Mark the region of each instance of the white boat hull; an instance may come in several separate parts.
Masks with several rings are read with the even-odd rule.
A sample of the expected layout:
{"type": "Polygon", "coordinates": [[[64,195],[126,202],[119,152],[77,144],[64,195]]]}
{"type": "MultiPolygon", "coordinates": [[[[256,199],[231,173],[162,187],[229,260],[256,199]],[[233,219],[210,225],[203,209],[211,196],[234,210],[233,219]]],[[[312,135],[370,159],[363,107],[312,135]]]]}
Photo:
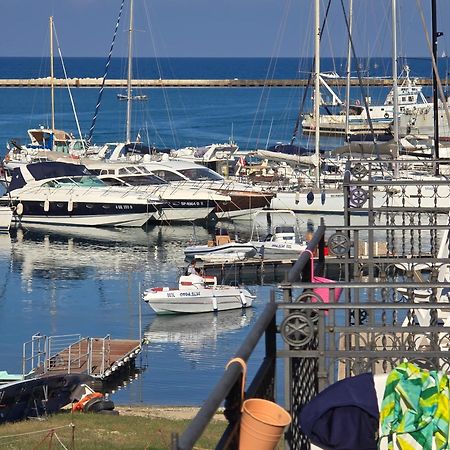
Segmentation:
{"type": "Polygon", "coordinates": [[[10,228],[12,220],[13,214],[11,208],[8,206],[0,206],[0,231],[8,231],[10,228]]]}
{"type": "Polygon", "coordinates": [[[184,290],[164,288],[157,288],[148,290],[144,294],[144,301],[158,314],[183,314],[213,312],[245,308],[252,306],[253,296],[245,289],[236,287],[224,286],[215,286],[217,287],[184,290]]]}
{"type": "Polygon", "coordinates": [[[13,219],[16,224],[24,223],[37,224],[46,224],[68,226],[82,226],[105,227],[142,227],[154,216],[150,213],[137,213],[135,214],[126,214],[102,215],[64,216],[25,215],[21,216],[14,215],[13,219]]]}
{"type": "Polygon", "coordinates": [[[306,249],[306,245],[273,242],[263,243],[260,249],[261,256],[265,259],[297,259],[301,253],[306,249]]]}
{"type": "Polygon", "coordinates": [[[226,244],[215,246],[201,245],[188,247],[184,249],[185,256],[189,258],[194,257],[201,257],[204,255],[225,255],[238,254],[240,255],[245,254],[254,255],[258,252],[254,245],[246,243],[240,243],[232,242],[226,244]]]}
{"type": "Polygon", "coordinates": [[[160,217],[157,219],[162,222],[192,222],[197,221],[206,220],[211,212],[213,211],[214,206],[206,208],[178,208],[164,207],[163,206],[160,217]]]}

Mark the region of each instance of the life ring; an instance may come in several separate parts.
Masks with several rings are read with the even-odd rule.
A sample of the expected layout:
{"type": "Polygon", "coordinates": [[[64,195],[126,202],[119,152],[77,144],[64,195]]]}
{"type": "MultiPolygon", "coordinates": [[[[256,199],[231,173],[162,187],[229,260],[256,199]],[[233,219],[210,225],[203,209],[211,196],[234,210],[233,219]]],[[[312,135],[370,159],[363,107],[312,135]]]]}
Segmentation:
{"type": "Polygon", "coordinates": [[[91,400],[97,398],[104,398],[103,394],[96,392],[92,392],[92,393],[84,395],[78,402],[74,403],[73,408],[72,406],[72,411],[82,411],[85,405],[91,400]]]}
{"type": "Polygon", "coordinates": [[[388,119],[389,118],[389,114],[387,112],[384,114],[384,118],[388,119]]]}

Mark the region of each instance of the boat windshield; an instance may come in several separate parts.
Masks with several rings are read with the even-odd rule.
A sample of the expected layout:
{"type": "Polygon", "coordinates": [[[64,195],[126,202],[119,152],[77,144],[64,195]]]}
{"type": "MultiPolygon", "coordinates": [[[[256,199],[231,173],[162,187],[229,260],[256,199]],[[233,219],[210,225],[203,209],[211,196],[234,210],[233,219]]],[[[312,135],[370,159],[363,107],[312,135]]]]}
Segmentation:
{"type": "Polygon", "coordinates": [[[154,185],[160,185],[169,184],[165,180],[153,175],[138,175],[136,176],[130,175],[126,176],[126,175],[119,178],[129,185],[137,186],[154,185]]]}
{"type": "Polygon", "coordinates": [[[223,177],[211,170],[205,167],[201,167],[197,168],[194,168],[179,170],[179,172],[191,180],[198,181],[223,181],[223,177]]]}
{"type": "Polygon", "coordinates": [[[51,180],[43,184],[43,186],[48,187],[56,187],[77,186],[84,186],[89,187],[102,186],[106,186],[101,180],[94,176],[80,176],[78,177],[68,177],[60,178],[55,180],[51,180]]]}

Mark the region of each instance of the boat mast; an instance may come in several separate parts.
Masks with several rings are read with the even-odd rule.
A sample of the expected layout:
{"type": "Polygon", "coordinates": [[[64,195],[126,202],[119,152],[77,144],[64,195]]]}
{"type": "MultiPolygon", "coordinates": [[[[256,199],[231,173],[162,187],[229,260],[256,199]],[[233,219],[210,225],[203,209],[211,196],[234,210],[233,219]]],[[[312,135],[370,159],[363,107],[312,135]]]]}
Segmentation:
{"type": "MultiPolygon", "coordinates": [[[[438,96],[437,75],[433,69],[433,100],[434,122],[434,156],[437,161],[439,158],[439,121],[438,100],[438,96]]],[[[443,34],[437,31],[437,19],[436,0],[431,0],[432,16],[432,56],[435,62],[437,68],[437,42],[438,38],[443,34]]],[[[439,175],[439,167],[440,166],[436,165],[436,174],[439,175]]]]}
{"type": "Polygon", "coordinates": [[[351,38],[352,28],[353,6],[353,0],[349,0],[349,34],[348,38],[347,59],[347,70],[346,93],[346,100],[345,123],[345,137],[348,141],[349,135],[349,124],[350,102],[350,88],[351,66],[351,38]]]}
{"type": "Polygon", "coordinates": [[[131,123],[132,91],[131,87],[132,71],[132,46],[133,24],[133,6],[134,0],[130,0],[130,12],[129,25],[128,48],[128,64],[127,87],[127,106],[126,129],[126,141],[128,144],[131,140],[131,123]]]}
{"type": "Polygon", "coordinates": [[[320,72],[320,0],[315,0],[315,14],[314,37],[314,47],[315,69],[314,101],[315,134],[315,155],[316,167],[315,169],[316,187],[320,188],[320,114],[320,78],[319,80],[320,72]]]}
{"type": "Polygon", "coordinates": [[[54,139],[55,125],[55,112],[54,89],[54,60],[53,37],[53,16],[50,16],[49,24],[50,32],[50,70],[51,92],[51,118],[52,140],[52,150],[53,148],[54,139]]]}
{"type": "MultiPolygon", "coordinates": [[[[399,127],[398,120],[399,116],[398,95],[398,87],[397,44],[397,37],[396,0],[392,0],[391,4],[392,10],[391,17],[392,15],[392,66],[393,84],[392,88],[393,98],[393,128],[394,134],[395,152],[394,159],[398,159],[399,155],[399,127]]],[[[398,167],[396,164],[395,166],[396,170],[398,167]]]]}

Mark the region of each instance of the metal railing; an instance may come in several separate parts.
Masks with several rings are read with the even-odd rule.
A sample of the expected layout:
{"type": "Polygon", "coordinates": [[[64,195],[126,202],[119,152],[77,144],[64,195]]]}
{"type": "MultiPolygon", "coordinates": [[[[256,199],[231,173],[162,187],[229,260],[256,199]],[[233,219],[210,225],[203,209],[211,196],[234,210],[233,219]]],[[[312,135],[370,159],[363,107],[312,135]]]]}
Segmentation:
{"type": "MultiPolygon", "coordinates": [[[[346,377],[369,371],[375,374],[387,373],[405,358],[431,369],[450,370],[450,297],[446,294],[450,289],[450,254],[448,237],[450,205],[449,180],[433,178],[427,180],[379,179],[380,165],[386,164],[385,171],[393,169],[392,161],[356,162],[348,162],[343,188],[346,195],[344,225],[329,233],[322,221],[308,245],[308,251],[317,252],[316,271],[339,268],[341,283],[310,283],[310,254],[306,251],[301,254],[281,286],[283,302],[269,303],[235,356],[247,360],[260,338],[266,335],[266,354],[245,395],[249,398],[255,396],[276,401],[275,376],[277,359],[284,361],[284,407],[291,413],[292,423],[285,435],[285,445],[292,450],[310,449],[310,443],[302,431],[298,416],[304,405],[329,384],[346,377]],[[327,231],[327,248],[334,259],[324,264],[324,239],[327,231]],[[317,294],[317,287],[327,290],[328,300],[317,294]],[[339,289],[343,289],[339,301],[335,302],[339,289]],[[360,217],[357,222],[353,213],[360,217]]],[[[173,435],[172,450],[192,449],[218,408],[223,404],[229,424],[216,449],[237,448],[239,436],[241,368],[233,363],[225,372],[196,416],[181,436],[173,435]]]]}

